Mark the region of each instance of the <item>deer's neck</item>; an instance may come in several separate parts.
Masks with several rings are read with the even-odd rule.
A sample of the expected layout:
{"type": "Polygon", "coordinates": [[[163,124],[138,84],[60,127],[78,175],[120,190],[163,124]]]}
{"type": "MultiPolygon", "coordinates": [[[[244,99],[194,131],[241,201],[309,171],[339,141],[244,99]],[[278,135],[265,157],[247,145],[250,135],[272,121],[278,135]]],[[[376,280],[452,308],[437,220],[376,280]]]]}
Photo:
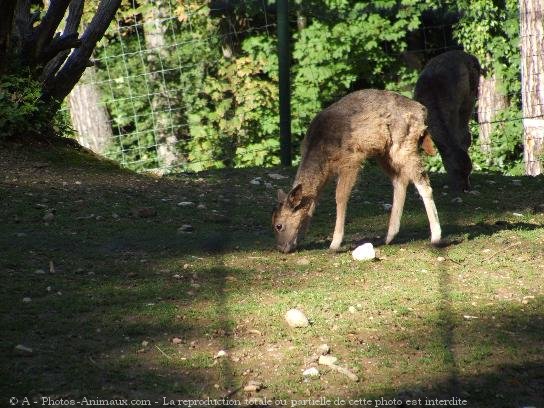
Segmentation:
{"type": "Polygon", "coordinates": [[[319,162],[312,160],[307,160],[303,158],[296,175],[293,186],[300,184],[302,184],[304,196],[309,196],[317,200],[328,178],[328,173],[319,162]]]}

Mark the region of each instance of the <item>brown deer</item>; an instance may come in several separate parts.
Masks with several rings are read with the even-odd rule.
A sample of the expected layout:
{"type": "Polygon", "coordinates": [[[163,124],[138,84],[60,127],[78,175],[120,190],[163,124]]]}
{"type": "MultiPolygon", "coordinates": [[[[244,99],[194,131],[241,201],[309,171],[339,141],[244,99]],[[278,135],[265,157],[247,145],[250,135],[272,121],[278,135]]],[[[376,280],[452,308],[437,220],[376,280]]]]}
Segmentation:
{"type": "Polygon", "coordinates": [[[427,113],[425,107],[414,101],[393,92],[370,89],[351,93],[318,114],[311,123],[307,135],[302,144],[302,157],[292,189],[288,194],[278,190],[278,204],[273,214],[272,221],[278,249],[286,253],[295,250],[299,238],[307,227],[314,211],[318,197],[328,179],[332,176],[337,176],[336,198],[337,212],[334,233],[330,249],[338,251],[343,239],[347,203],[362,162],[371,157],[376,157],[381,166],[392,180],[394,195],[388,232],[385,242],[390,243],[398,233],[408,184],[413,182],[423,199],[431,229],[431,243],[438,244],[441,238],[441,230],[429,180],[423,168],[418,152],[419,144],[431,155],[433,148],[425,123],[427,113]]]}
{"type": "Polygon", "coordinates": [[[481,68],[477,58],[463,51],[456,50],[443,53],[432,59],[426,64],[417,81],[414,94],[414,99],[421,103],[428,109],[428,128],[442,158],[451,186],[454,190],[470,190],[470,182],[469,177],[472,170],[472,163],[468,153],[471,142],[469,123],[476,102],[481,68]]]}

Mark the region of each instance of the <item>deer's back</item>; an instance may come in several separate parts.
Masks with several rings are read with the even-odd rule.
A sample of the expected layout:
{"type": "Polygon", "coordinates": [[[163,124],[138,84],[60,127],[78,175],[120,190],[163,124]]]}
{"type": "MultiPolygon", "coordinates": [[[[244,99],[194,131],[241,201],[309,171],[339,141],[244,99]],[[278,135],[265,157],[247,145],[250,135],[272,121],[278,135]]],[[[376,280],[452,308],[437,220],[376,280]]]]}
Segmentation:
{"type": "Polygon", "coordinates": [[[421,73],[416,84],[415,93],[415,99],[423,103],[430,109],[433,104],[438,104],[456,106],[465,103],[465,100],[476,98],[480,73],[481,69],[478,60],[473,56],[463,51],[455,50],[438,55],[429,61],[421,73]]]}
{"type": "Polygon", "coordinates": [[[370,89],[358,91],[347,95],[318,114],[311,124],[303,145],[303,158],[307,156],[320,156],[320,160],[340,163],[357,161],[366,157],[379,156],[390,154],[391,150],[403,149],[410,154],[417,151],[419,138],[410,135],[416,134],[421,135],[425,129],[426,109],[419,103],[396,93],[388,91],[370,89]]]}

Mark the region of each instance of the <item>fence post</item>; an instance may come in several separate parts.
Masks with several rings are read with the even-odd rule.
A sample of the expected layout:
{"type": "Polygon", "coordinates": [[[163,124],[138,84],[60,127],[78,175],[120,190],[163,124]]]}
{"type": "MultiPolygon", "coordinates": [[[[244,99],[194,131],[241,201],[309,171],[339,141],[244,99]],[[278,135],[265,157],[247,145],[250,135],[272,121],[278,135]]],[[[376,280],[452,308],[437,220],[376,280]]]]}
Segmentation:
{"type": "Polygon", "coordinates": [[[290,55],[289,32],[289,23],[288,19],[289,13],[289,0],[277,0],[277,24],[278,46],[279,70],[279,94],[280,136],[280,148],[281,164],[285,166],[291,166],[291,121],[290,88],[290,55]]]}

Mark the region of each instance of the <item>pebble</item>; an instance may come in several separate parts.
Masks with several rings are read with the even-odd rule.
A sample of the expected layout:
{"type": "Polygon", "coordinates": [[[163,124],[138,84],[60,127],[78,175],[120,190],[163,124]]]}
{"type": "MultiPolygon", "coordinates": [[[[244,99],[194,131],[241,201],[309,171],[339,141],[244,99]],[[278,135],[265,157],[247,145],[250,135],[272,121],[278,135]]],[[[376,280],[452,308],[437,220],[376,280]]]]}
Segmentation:
{"type": "Polygon", "coordinates": [[[263,388],[263,384],[262,383],[258,381],[250,380],[246,386],[244,387],[244,391],[249,392],[255,392],[260,390],[263,388]]]}
{"type": "Polygon", "coordinates": [[[336,357],[329,355],[321,355],[318,360],[319,364],[328,366],[333,365],[338,361],[337,357],[336,357]]]}
{"type": "Polygon", "coordinates": [[[253,179],[250,181],[250,184],[255,185],[260,185],[261,183],[260,179],[262,178],[258,177],[253,179]]]}
{"type": "Polygon", "coordinates": [[[446,260],[445,257],[439,256],[441,257],[437,257],[437,261],[442,262],[444,262],[446,260]]]}
{"type": "Polygon", "coordinates": [[[310,261],[306,258],[302,258],[296,261],[297,265],[306,266],[304,265],[309,265],[310,263],[310,261]]]}
{"type": "Polygon", "coordinates": [[[214,359],[223,358],[228,356],[228,354],[225,350],[221,350],[219,351],[218,351],[216,355],[215,354],[214,359]]]}
{"type": "Polygon", "coordinates": [[[23,303],[29,303],[33,300],[29,297],[25,297],[22,299],[23,303]]]}
{"type": "Polygon", "coordinates": [[[318,368],[312,367],[305,370],[304,369],[303,376],[306,377],[319,377],[320,375],[318,368]]]}
{"type": "Polygon", "coordinates": [[[352,314],[356,313],[357,310],[356,309],[354,306],[349,306],[348,311],[350,311],[348,312],[352,314]]]}
{"type": "Polygon", "coordinates": [[[197,207],[197,209],[205,209],[207,208],[206,205],[201,203],[201,205],[200,203],[197,207]]]}
{"type": "Polygon", "coordinates": [[[383,209],[386,211],[390,211],[392,207],[392,205],[388,203],[386,203],[382,205],[383,209]]]}
{"type": "Polygon", "coordinates": [[[463,203],[463,199],[460,197],[456,197],[452,199],[451,202],[454,203],[463,203]]]}
{"type": "Polygon", "coordinates": [[[171,338],[173,339],[171,340],[173,344],[181,344],[183,342],[181,338],[177,337],[173,337],[175,338],[171,338]]]}
{"type": "Polygon", "coordinates": [[[320,355],[327,355],[330,351],[330,346],[327,344],[321,344],[317,349],[317,353],[320,355]]]}
{"type": "Polygon", "coordinates": [[[275,180],[279,180],[288,178],[289,177],[280,174],[274,173],[269,173],[268,176],[269,177],[275,180]]]}
{"type": "Polygon", "coordinates": [[[194,202],[186,201],[182,201],[177,204],[177,206],[183,207],[187,207],[194,206],[194,202]]]}
{"type": "Polygon", "coordinates": [[[296,328],[301,327],[305,327],[309,326],[309,322],[307,318],[304,314],[304,313],[297,309],[291,309],[287,311],[285,315],[285,319],[287,323],[290,327],[296,328]]]}
{"type": "Polygon", "coordinates": [[[29,347],[25,346],[21,344],[15,346],[15,350],[26,353],[32,353],[33,351],[33,349],[29,347]]]}
{"type": "Polygon", "coordinates": [[[49,222],[53,220],[54,218],[54,214],[50,212],[49,212],[44,215],[43,220],[45,222],[49,222]]]}
{"type": "Polygon", "coordinates": [[[178,228],[178,233],[189,233],[194,231],[194,227],[190,224],[185,224],[178,228]]]}
{"type": "Polygon", "coordinates": [[[374,248],[372,244],[373,243],[366,243],[357,247],[352,253],[352,255],[353,259],[361,261],[367,260],[371,260],[375,259],[376,255],[374,248]]]}

